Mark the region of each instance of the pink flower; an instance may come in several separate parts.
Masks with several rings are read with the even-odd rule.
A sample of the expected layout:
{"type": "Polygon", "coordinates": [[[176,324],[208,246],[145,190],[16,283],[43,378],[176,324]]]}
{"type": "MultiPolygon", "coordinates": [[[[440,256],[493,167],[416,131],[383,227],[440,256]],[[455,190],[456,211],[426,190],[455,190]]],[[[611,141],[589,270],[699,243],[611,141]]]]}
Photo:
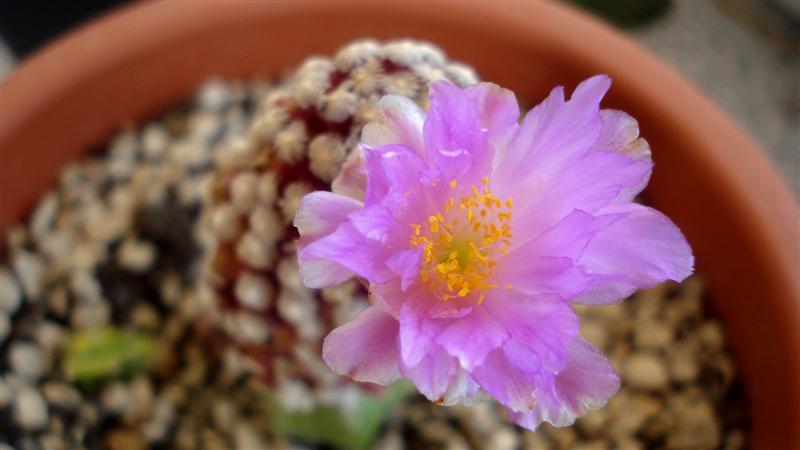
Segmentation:
{"type": "Polygon", "coordinates": [[[632,201],[650,178],[652,166],[648,144],[638,136],[637,121],[621,111],[599,109],[599,102],[611,85],[608,76],[596,76],[581,83],[567,102],[560,86],[518,123],[519,109],[513,93],[486,82],[463,90],[446,81],[432,84],[427,114],[406,98],[388,95],[380,101],[381,119],[363,128],[361,154],[352,157],[333,186],[337,193],[315,192],[304,197],[294,222],[300,233],[300,274],[308,287],[329,287],[355,275],[369,282],[372,305],[326,338],[322,355],[332,370],[358,380],[386,384],[402,377],[410,379],[427,398],[440,404],[469,403],[488,393],[508,409],[514,422],[533,430],[543,421],[564,427],[589,410],[599,408],[619,389],[619,379],[606,358],[579,334],[579,323],[570,303],[606,304],[617,302],[635,290],[670,279],[680,281],[692,273],[693,259],[689,246],[677,227],[661,213],[632,201]]]}

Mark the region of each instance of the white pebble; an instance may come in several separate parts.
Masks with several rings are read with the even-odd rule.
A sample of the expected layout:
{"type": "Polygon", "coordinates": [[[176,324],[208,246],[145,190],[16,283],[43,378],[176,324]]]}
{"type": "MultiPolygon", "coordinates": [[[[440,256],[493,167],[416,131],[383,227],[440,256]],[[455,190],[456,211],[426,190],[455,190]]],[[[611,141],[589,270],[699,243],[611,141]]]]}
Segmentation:
{"type": "Polygon", "coordinates": [[[117,263],[124,268],[134,272],[145,272],[151,268],[157,256],[157,248],[150,242],[132,239],[125,239],[117,250],[117,263]]]}
{"type": "Polygon", "coordinates": [[[11,324],[10,320],[8,316],[5,312],[0,311],[0,344],[4,343],[11,331],[11,324]]]}
{"type": "Polygon", "coordinates": [[[40,257],[32,253],[25,251],[18,251],[13,257],[13,266],[25,294],[29,300],[37,302],[42,292],[42,276],[44,272],[44,264],[40,257]]]}
{"type": "Polygon", "coordinates": [[[340,137],[333,134],[322,134],[311,141],[309,148],[310,169],[314,175],[322,180],[330,183],[338,174],[346,157],[346,149],[340,137]]]}
{"type": "Polygon", "coordinates": [[[699,376],[700,368],[697,359],[697,355],[689,348],[685,346],[681,346],[673,349],[668,353],[670,375],[675,382],[682,383],[691,383],[699,376]]]}
{"type": "Polygon", "coordinates": [[[235,449],[238,450],[265,449],[270,447],[255,429],[254,429],[245,422],[240,422],[235,425],[234,434],[235,449]]]}
{"type": "Polygon", "coordinates": [[[73,308],[70,317],[70,324],[73,328],[80,329],[90,329],[104,326],[109,323],[111,313],[109,303],[102,301],[80,304],[73,308]]]}
{"type": "Polygon", "coordinates": [[[32,216],[30,223],[30,228],[33,235],[38,238],[43,236],[50,230],[57,215],[59,207],[58,199],[56,194],[52,192],[44,197],[38,204],[32,216]]]}
{"type": "Polygon", "coordinates": [[[259,311],[265,310],[270,304],[272,293],[272,288],[268,281],[264,278],[250,272],[245,272],[238,277],[235,285],[234,292],[237,299],[243,306],[259,311]]]}
{"type": "Polygon", "coordinates": [[[670,407],[677,421],[667,436],[666,449],[681,449],[718,448],[720,441],[720,427],[713,409],[711,405],[705,398],[691,397],[687,395],[677,395],[670,397],[670,407]]]}
{"type": "Polygon", "coordinates": [[[40,393],[33,388],[25,386],[17,390],[14,401],[14,415],[16,423],[21,427],[27,430],[34,430],[42,428],[47,424],[48,418],[48,408],[46,402],[40,393]]]}
{"type": "Polygon", "coordinates": [[[35,334],[35,339],[42,349],[48,358],[50,358],[63,348],[65,337],[65,329],[61,325],[49,320],[44,320],[36,327],[35,334]]]}
{"type": "Polygon", "coordinates": [[[632,387],[636,389],[649,390],[656,390],[665,388],[669,381],[668,372],[663,361],[656,355],[649,353],[640,352],[629,355],[623,362],[623,376],[626,382],[632,387]]]}
{"type": "Polygon", "coordinates": [[[0,377],[0,409],[4,408],[11,404],[14,396],[13,387],[6,379],[0,377]]]}
{"type": "Polygon", "coordinates": [[[70,276],[70,288],[72,292],[79,301],[93,303],[100,301],[102,297],[102,288],[99,282],[93,274],[87,270],[79,269],[78,270],[74,270],[70,276]]]}
{"type": "Polygon", "coordinates": [[[278,400],[287,411],[296,412],[307,412],[314,408],[314,402],[311,393],[305,384],[299,381],[291,380],[286,380],[277,388],[278,400]]]}
{"type": "Polygon", "coordinates": [[[202,86],[198,95],[198,102],[201,108],[210,111],[217,112],[222,110],[230,104],[231,94],[229,86],[223,80],[213,79],[215,80],[210,80],[203,86],[202,86]]]}
{"type": "Polygon", "coordinates": [[[270,332],[268,325],[262,318],[243,311],[227,315],[225,321],[226,329],[229,334],[242,343],[255,344],[262,344],[269,338],[270,332]]]}
{"type": "Polygon", "coordinates": [[[699,328],[696,332],[698,338],[701,344],[706,348],[712,351],[721,352],[725,344],[724,334],[722,328],[718,322],[712,321],[708,321],[699,327],[699,328]]]}
{"type": "Polygon", "coordinates": [[[35,382],[44,374],[46,366],[45,356],[41,348],[35,344],[28,342],[23,342],[17,341],[10,346],[9,355],[10,364],[15,373],[31,382],[35,382]]]}
{"type": "Polygon", "coordinates": [[[156,331],[160,324],[160,317],[157,310],[152,306],[146,303],[140,303],[135,306],[131,316],[131,324],[136,327],[147,330],[156,331]]]}
{"type": "Polygon", "coordinates": [[[162,125],[156,124],[150,124],[144,129],[142,137],[142,143],[144,155],[148,160],[157,161],[161,159],[168,146],[170,138],[169,133],[162,125]]]}
{"type": "Polygon", "coordinates": [[[46,399],[55,406],[62,408],[74,408],[81,402],[81,394],[73,387],[65,383],[55,382],[49,382],[42,387],[42,390],[46,399]]]}
{"type": "Polygon", "coordinates": [[[642,320],[637,323],[634,330],[634,342],[637,347],[648,349],[660,349],[667,348],[673,342],[673,332],[670,326],[663,322],[654,320],[642,320]]]}
{"type": "Polygon", "coordinates": [[[11,272],[6,268],[0,268],[0,311],[10,314],[12,314],[16,312],[20,305],[22,300],[22,292],[19,285],[11,272]]]}
{"type": "Polygon", "coordinates": [[[48,312],[59,318],[65,318],[69,308],[69,300],[66,286],[59,284],[46,293],[46,301],[45,301],[48,312]]]}
{"type": "Polygon", "coordinates": [[[131,401],[131,390],[123,382],[114,382],[104,388],[101,395],[101,401],[104,409],[108,412],[114,414],[121,414],[125,412],[131,401]]]}
{"type": "MultiPolygon", "coordinates": [[[[86,232],[91,239],[100,243],[106,243],[118,239],[128,228],[130,224],[130,219],[128,215],[124,214],[120,214],[97,205],[85,209],[85,228],[86,232]]],[[[150,185],[157,187],[159,185],[150,185]]]]}

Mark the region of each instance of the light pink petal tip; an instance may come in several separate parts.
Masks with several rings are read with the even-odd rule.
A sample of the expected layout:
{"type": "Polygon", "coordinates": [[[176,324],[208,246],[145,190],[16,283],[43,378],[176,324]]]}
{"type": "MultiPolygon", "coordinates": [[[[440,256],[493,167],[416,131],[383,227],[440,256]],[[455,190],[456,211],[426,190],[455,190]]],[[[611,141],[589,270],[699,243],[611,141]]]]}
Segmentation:
{"type": "Polygon", "coordinates": [[[370,306],[349,322],[335,329],[325,338],[323,346],[323,359],[332,370],[339,374],[348,376],[357,381],[375,383],[385,385],[397,380],[400,376],[398,365],[398,345],[397,341],[398,323],[391,315],[385,313],[375,306],[370,306]]]}
{"type": "Polygon", "coordinates": [[[535,405],[529,412],[514,412],[510,414],[512,420],[523,427],[534,430],[544,421],[560,427],[569,426],[579,417],[591,410],[600,409],[619,390],[620,384],[619,378],[608,360],[586,340],[576,336],[569,344],[569,362],[566,368],[557,374],[551,386],[541,386],[537,389],[535,405]]]}

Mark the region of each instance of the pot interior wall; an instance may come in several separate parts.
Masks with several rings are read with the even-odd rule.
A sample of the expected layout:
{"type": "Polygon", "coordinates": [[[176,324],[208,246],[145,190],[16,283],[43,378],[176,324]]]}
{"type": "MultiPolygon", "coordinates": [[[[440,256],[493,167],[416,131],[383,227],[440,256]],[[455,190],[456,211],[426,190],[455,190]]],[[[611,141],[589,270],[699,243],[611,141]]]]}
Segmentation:
{"type": "Polygon", "coordinates": [[[477,67],[481,78],[511,88],[520,98],[541,99],[555,85],[564,84],[570,91],[579,80],[598,72],[610,73],[615,82],[605,106],[621,108],[639,119],[642,132],[654,149],[655,175],[646,193],[649,202],[672,217],[686,233],[695,250],[699,266],[711,288],[713,309],[723,320],[745,382],[753,419],[752,439],[758,448],[789,448],[798,440],[800,413],[797,283],[789,279],[790,263],[765,234],[763,220],[789,222],[786,215],[766,219],[755,202],[742,203],[744,183],[710,156],[709,149],[730,145],[756,157],[752,171],[770,174],[751,142],[714,107],[669,70],[603,26],[557,5],[468,5],[458,9],[442,5],[323,5],[234,3],[224,5],[213,2],[192,5],[152,3],[123,10],[68,37],[23,65],[3,86],[6,109],[0,131],[0,193],[0,231],[19,217],[52,183],[61,165],[99,144],[123,123],[148,117],[187,97],[206,76],[249,77],[259,74],[279,74],[313,53],[330,53],[343,44],[358,37],[417,37],[438,43],[452,58],[477,67]]]}

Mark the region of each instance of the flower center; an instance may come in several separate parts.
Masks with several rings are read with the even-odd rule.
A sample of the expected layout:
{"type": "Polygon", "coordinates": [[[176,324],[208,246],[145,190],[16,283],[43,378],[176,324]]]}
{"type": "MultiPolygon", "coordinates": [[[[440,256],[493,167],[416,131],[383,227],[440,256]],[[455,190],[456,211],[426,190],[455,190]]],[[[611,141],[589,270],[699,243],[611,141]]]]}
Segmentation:
{"type": "Polygon", "coordinates": [[[429,216],[427,224],[412,224],[412,233],[410,243],[414,248],[423,247],[423,260],[419,274],[422,282],[444,301],[468,296],[473,293],[478,293],[478,304],[482,303],[488,290],[497,287],[491,280],[498,255],[508,254],[512,236],[510,223],[512,206],[511,197],[501,201],[488,187],[489,179],[483,177],[481,189],[473,185],[467,195],[456,197],[455,192],[457,185],[455,179],[449,183],[454,193],[445,204],[442,212],[429,216]]]}

